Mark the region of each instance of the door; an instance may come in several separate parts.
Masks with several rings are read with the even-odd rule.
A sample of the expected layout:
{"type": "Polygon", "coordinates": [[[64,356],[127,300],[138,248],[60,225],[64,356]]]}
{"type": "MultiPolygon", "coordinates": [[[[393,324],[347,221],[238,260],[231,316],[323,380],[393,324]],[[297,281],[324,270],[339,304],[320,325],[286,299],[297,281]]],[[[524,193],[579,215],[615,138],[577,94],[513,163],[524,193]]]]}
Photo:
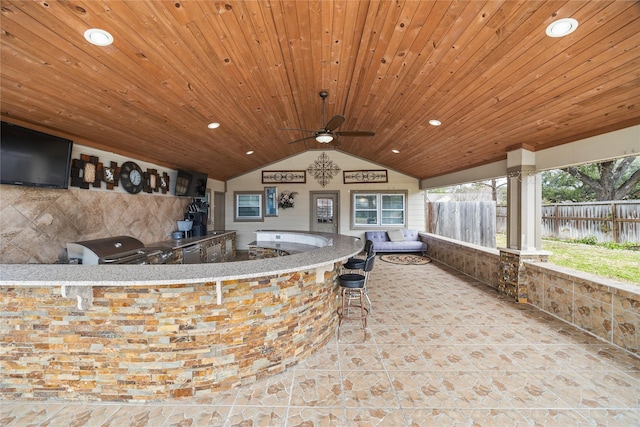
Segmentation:
{"type": "Polygon", "coordinates": [[[201,261],[201,244],[194,244],[196,245],[192,245],[182,248],[183,255],[183,264],[199,264],[201,261]]]}
{"type": "Polygon", "coordinates": [[[225,230],[225,192],[214,192],[213,215],[213,224],[215,230],[225,230]]]}
{"type": "Polygon", "coordinates": [[[310,210],[311,214],[311,231],[331,233],[338,233],[339,229],[338,225],[339,211],[338,206],[339,194],[336,192],[325,192],[319,193],[311,192],[311,206],[310,210]]]}

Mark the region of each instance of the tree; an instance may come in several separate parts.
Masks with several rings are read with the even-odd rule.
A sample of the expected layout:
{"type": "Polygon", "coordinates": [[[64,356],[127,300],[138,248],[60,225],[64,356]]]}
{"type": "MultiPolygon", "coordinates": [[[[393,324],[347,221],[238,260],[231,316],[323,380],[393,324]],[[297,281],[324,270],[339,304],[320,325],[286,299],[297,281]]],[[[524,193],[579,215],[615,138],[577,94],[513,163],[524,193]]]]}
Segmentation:
{"type": "Polygon", "coordinates": [[[491,190],[492,200],[499,204],[499,202],[506,203],[506,187],[507,183],[506,179],[501,178],[496,180],[495,178],[488,181],[484,181],[477,184],[487,187],[491,190]]]}
{"type": "Polygon", "coordinates": [[[594,200],[593,192],[580,181],[562,170],[552,170],[542,172],[542,195],[543,199],[546,203],[577,202],[582,202],[594,200]]]}
{"type": "Polygon", "coordinates": [[[564,168],[560,170],[543,172],[543,198],[550,202],[575,201],[573,202],[619,200],[640,198],[640,157],[627,157],[627,158],[564,168]]]}
{"type": "Polygon", "coordinates": [[[581,166],[565,168],[565,171],[580,181],[592,190],[597,201],[618,200],[631,199],[640,197],[640,157],[628,157],[626,158],[581,166]]]}

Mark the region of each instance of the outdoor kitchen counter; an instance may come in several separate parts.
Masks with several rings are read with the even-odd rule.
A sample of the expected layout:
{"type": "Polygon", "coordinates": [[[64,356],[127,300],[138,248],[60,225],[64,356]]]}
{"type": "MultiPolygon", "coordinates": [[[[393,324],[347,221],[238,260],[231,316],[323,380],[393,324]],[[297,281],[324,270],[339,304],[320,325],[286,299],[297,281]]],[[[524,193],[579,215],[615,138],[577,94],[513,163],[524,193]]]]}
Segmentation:
{"type": "Polygon", "coordinates": [[[179,249],[210,240],[227,236],[236,233],[232,230],[214,230],[203,236],[199,236],[177,239],[168,239],[146,245],[146,246],[155,248],[166,249],[179,249]]]}
{"type": "Polygon", "coordinates": [[[0,346],[3,352],[0,365],[0,399],[92,400],[141,402],[200,396],[250,383],[285,370],[319,350],[335,335],[338,319],[336,312],[339,302],[337,279],[342,262],[362,249],[363,243],[355,237],[329,235],[324,244],[330,244],[307,252],[277,258],[223,263],[182,265],[2,265],[0,271],[0,346]]]}
{"type": "Polygon", "coordinates": [[[342,261],[361,252],[363,244],[359,238],[334,234],[286,231],[290,234],[326,235],[332,239],[332,245],[319,248],[308,252],[304,252],[282,257],[258,260],[216,263],[167,265],[95,265],[43,264],[5,264],[0,267],[0,286],[106,286],[169,285],[179,283],[185,284],[234,280],[287,273],[318,268],[342,261]]]}

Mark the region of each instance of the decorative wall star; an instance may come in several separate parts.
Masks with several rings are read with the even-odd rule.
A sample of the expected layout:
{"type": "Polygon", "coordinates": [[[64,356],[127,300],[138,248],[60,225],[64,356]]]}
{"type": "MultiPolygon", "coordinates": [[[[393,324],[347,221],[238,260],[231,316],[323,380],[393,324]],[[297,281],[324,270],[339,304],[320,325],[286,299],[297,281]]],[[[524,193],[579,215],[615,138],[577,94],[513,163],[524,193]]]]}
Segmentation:
{"type": "Polygon", "coordinates": [[[307,168],[307,172],[315,178],[321,185],[323,187],[327,185],[333,177],[337,175],[341,169],[323,152],[316,161],[315,161],[307,168]]]}

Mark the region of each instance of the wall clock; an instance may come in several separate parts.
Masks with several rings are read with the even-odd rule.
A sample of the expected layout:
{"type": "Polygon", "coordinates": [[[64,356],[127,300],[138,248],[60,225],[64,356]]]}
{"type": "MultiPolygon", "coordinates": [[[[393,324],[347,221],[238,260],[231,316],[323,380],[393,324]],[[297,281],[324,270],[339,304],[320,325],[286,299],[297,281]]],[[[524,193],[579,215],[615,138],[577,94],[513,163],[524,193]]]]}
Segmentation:
{"type": "Polygon", "coordinates": [[[120,169],[120,181],[125,190],[132,194],[138,193],[142,190],[145,183],[143,172],[141,168],[137,164],[133,162],[128,161],[123,163],[120,169]]]}

